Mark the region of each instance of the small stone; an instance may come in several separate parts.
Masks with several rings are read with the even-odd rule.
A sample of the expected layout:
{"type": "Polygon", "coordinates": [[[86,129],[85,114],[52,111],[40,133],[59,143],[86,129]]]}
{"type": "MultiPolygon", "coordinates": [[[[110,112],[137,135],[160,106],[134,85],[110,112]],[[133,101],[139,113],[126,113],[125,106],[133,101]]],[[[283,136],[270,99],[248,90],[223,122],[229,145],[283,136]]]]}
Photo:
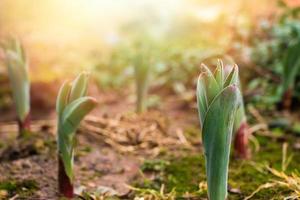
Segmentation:
{"type": "Polygon", "coordinates": [[[238,188],[230,188],[229,186],[228,191],[229,192],[233,194],[241,194],[241,190],[238,188]]]}
{"type": "Polygon", "coordinates": [[[95,183],[91,182],[90,181],[87,185],[90,187],[95,187],[96,186],[95,183]]]}
{"type": "Polygon", "coordinates": [[[294,142],[293,148],[296,150],[300,150],[300,142],[296,142],[295,144],[294,142]]]}
{"type": "Polygon", "coordinates": [[[97,193],[98,191],[98,193],[111,196],[118,195],[118,192],[112,188],[110,187],[102,186],[98,186],[96,190],[97,193]]]}
{"type": "Polygon", "coordinates": [[[30,161],[28,160],[24,160],[24,163],[23,161],[21,165],[23,169],[24,168],[28,168],[26,169],[32,168],[32,165],[30,161]]]}
{"type": "Polygon", "coordinates": [[[8,196],[8,192],[5,190],[0,190],[0,199],[3,199],[7,197],[8,196]]]}
{"type": "Polygon", "coordinates": [[[35,145],[34,143],[35,148],[40,149],[44,148],[45,145],[43,140],[42,139],[38,139],[35,143],[35,145]]]}
{"type": "Polygon", "coordinates": [[[74,193],[78,195],[82,195],[83,193],[86,189],[86,187],[81,185],[81,186],[76,187],[74,193]]]}

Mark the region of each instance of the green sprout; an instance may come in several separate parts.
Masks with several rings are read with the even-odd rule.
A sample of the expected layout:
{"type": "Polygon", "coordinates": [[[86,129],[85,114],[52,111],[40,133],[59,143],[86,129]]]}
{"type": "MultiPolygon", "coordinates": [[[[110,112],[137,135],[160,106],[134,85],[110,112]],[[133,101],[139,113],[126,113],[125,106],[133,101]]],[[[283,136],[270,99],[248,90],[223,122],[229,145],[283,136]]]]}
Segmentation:
{"type": "Polygon", "coordinates": [[[57,135],[58,139],[58,150],[59,170],[58,174],[59,182],[59,192],[64,196],[69,198],[73,198],[73,181],[74,177],[73,172],[74,150],[75,137],[75,133],[81,121],[96,105],[96,101],[94,98],[86,96],[88,83],[88,74],[84,72],[79,75],[73,82],[65,82],[60,89],[57,99],[56,107],[56,111],[58,115],[58,131],[57,135]]]}
{"type": "Polygon", "coordinates": [[[300,52],[300,40],[298,40],[298,41],[290,45],[287,50],[284,56],[283,63],[284,68],[283,71],[283,91],[282,102],[283,108],[287,109],[291,109],[290,108],[292,101],[293,91],[297,74],[299,73],[300,63],[299,50],[300,52]]]}
{"type": "Polygon", "coordinates": [[[218,65],[218,66],[213,74],[205,65],[202,65],[202,71],[199,77],[197,85],[197,102],[200,121],[202,132],[202,138],[206,163],[206,170],[208,189],[208,195],[210,200],[224,200],[227,196],[227,185],[230,149],[236,112],[241,102],[241,96],[238,84],[238,68],[236,64],[227,77],[222,65],[218,65]]]}
{"type": "Polygon", "coordinates": [[[12,90],[13,97],[16,109],[18,125],[19,125],[19,137],[23,136],[30,131],[30,84],[28,72],[28,64],[24,49],[21,43],[16,39],[9,39],[4,45],[3,43],[3,48],[5,56],[5,60],[7,67],[12,90]]]}
{"type": "Polygon", "coordinates": [[[141,113],[146,111],[147,109],[147,104],[146,100],[147,100],[148,89],[149,85],[148,86],[150,70],[149,50],[145,47],[141,47],[140,50],[137,55],[134,56],[134,61],[133,59],[134,65],[134,70],[136,86],[136,92],[137,96],[136,109],[137,113],[141,113]]]}

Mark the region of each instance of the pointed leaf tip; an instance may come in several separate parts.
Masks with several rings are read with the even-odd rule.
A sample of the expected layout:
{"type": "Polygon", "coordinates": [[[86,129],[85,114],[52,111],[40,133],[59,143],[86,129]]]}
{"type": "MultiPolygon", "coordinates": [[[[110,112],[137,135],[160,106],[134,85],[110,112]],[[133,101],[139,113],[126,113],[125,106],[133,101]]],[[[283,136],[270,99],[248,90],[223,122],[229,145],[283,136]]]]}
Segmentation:
{"type": "Polygon", "coordinates": [[[89,76],[89,72],[88,74],[85,70],[84,72],[80,73],[72,83],[72,87],[70,95],[70,99],[69,101],[71,102],[77,99],[86,95],[87,91],[88,82],[89,76]]]}
{"type": "Polygon", "coordinates": [[[68,103],[69,102],[69,98],[71,87],[70,81],[65,81],[61,87],[58,93],[56,104],[56,111],[59,116],[60,116],[64,109],[68,103]]]}
{"type": "Polygon", "coordinates": [[[201,63],[200,68],[201,72],[206,72],[209,74],[207,75],[212,75],[212,73],[208,66],[203,63],[201,63]]]}
{"type": "Polygon", "coordinates": [[[223,88],[224,76],[225,76],[223,64],[221,60],[219,59],[218,58],[218,63],[216,68],[214,72],[214,75],[216,80],[219,85],[220,88],[223,88]]]}
{"type": "Polygon", "coordinates": [[[234,65],[231,70],[227,77],[226,78],[224,85],[224,87],[226,87],[232,84],[236,84],[237,86],[239,79],[239,73],[238,66],[236,65],[234,65]]]}

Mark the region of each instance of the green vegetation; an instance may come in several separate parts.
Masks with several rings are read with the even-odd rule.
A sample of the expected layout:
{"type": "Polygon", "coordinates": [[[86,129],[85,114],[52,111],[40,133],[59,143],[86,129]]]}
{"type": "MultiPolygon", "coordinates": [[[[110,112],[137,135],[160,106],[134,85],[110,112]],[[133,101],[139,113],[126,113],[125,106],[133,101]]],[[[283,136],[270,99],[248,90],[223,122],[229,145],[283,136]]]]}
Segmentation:
{"type": "Polygon", "coordinates": [[[94,98],[86,96],[88,83],[88,74],[84,72],[79,75],[73,82],[65,82],[61,88],[58,95],[57,100],[56,109],[58,116],[58,137],[59,179],[59,187],[60,193],[67,197],[73,197],[73,181],[74,177],[73,172],[75,134],[81,120],[94,108],[96,104],[96,100],[94,98]]]}
{"type": "Polygon", "coordinates": [[[292,103],[292,99],[295,98],[299,99],[299,93],[297,92],[299,88],[299,57],[297,53],[299,50],[300,42],[300,38],[299,7],[290,7],[283,1],[279,1],[280,11],[280,15],[277,15],[273,21],[265,20],[257,24],[258,31],[254,33],[254,37],[249,38],[250,42],[251,56],[251,61],[260,73],[266,75],[262,78],[258,77],[252,80],[249,85],[260,85],[260,87],[264,88],[265,93],[256,99],[257,102],[263,102],[268,104],[268,105],[280,102],[282,107],[286,109],[290,109],[292,103]]]}
{"type": "Polygon", "coordinates": [[[300,63],[299,50],[300,52],[300,38],[299,36],[299,40],[294,43],[290,44],[288,48],[283,62],[284,66],[283,77],[283,87],[284,93],[282,98],[283,106],[284,108],[289,109],[290,109],[293,92],[295,86],[295,82],[297,74],[299,73],[300,63]]]}
{"type": "MultiPolygon", "coordinates": [[[[165,193],[173,192],[175,195],[174,199],[187,199],[193,197],[196,199],[206,197],[207,191],[205,173],[204,157],[195,152],[188,155],[185,154],[175,155],[170,154],[166,157],[160,159],[159,163],[169,163],[159,170],[153,165],[152,171],[148,163],[158,163],[158,160],[146,160],[141,168],[146,175],[152,172],[151,179],[145,178],[136,186],[141,189],[136,193],[146,192],[148,188],[159,192],[161,185],[165,185],[165,193]]],[[[271,166],[275,169],[280,170],[282,166],[282,161],[283,157],[282,150],[282,143],[278,142],[271,142],[269,137],[256,136],[261,147],[260,151],[253,155],[252,160],[246,160],[242,161],[231,158],[231,164],[229,170],[229,178],[228,182],[230,194],[228,198],[231,200],[238,200],[243,199],[249,196],[258,188],[266,183],[270,183],[274,180],[280,180],[278,177],[268,171],[266,166],[271,166]]],[[[261,190],[254,195],[252,199],[263,200],[267,197],[279,200],[291,195],[293,191],[292,188],[276,185],[261,190]]],[[[293,172],[300,173],[296,171],[299,162],[300,154],[299,152],[297,152],[288,166],[286,172],[287,176],[293,172]]],[[[289,137],[288,141],[294,141],[293,137],[289,137]]],[[[288,152],[292,151],[290,147],[288,152]]]]}

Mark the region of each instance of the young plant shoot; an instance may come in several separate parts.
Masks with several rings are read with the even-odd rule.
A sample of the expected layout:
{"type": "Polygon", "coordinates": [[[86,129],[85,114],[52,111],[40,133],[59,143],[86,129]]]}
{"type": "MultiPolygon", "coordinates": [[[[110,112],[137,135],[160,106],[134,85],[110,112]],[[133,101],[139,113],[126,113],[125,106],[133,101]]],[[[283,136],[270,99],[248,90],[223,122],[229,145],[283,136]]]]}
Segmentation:
{"type": "Polygon", "coordinates": [[[147,48],[143,47],[141,47],[140,52],[135,56],[134,61],[134,69],[136,85],[136,95],[137,93],[136,102],[136,109],[137,113],[141,113],[146,111],[147,109],[147,102],[148,86],[150,67],[150,63],[148,53],[149,53],[147,48]]]}
{"type": "Polygon", "coordinates": [[[208,196],[210,200],[225,200],[227,196],[227,185],[229,161],[230,149],[235,118],[237,109],[241,103],[241,96],[238,84],[238,67],[234,66],[230,73],[226,76],[224,69],[222,65],[218,65],[218,66],[213,74],[205,65],[202,65],[202,71],[199,77],[197,85],[197,102],[200,121],[202,132],[202,138],[206,163],[206,170],[208,189],[208,196]]]}
{"type": "Polygon", "coordinates": [[[3,48],[5,56],[5,60],[7,67],[12,90],[13,98],[15,105],[17,115],[17,119],[19,128],[19,138],[27,134],[30,130],[30,85],[28,71],[28,64],[24,49],[20,42],[16,39],[12,39],[3,44],[3,48]]]}
{"type": "Polygon", "coordinates": [[[68,198],[73,198],[73,179],[74,181],[73,168],[74,153],[75,133],[78,127],[81,120],[94,108],[96,104],[96,100],[94,98],[86,96],[88,83],[88,74],[84,72],[79,75],[73,82],[65,82],[60,89],[57,99],[56,108],[57,113],[58,117],[58,131],[57,135],[58,139],[58,154],[59,168],[58,172],[59,190],[60,194],[68,198]]]}
{"type": "Polygon", "coordinates": [[[285,55],[283,62],[284,69],[283,72],[283,88],[282,105],[284,109],[289,110],[291,106],[295,81],[297,75],[299,71],[300,65],[300,59],[299,55],[300,47],[300,40],[295,43],[289,46],[285,55]]]}

